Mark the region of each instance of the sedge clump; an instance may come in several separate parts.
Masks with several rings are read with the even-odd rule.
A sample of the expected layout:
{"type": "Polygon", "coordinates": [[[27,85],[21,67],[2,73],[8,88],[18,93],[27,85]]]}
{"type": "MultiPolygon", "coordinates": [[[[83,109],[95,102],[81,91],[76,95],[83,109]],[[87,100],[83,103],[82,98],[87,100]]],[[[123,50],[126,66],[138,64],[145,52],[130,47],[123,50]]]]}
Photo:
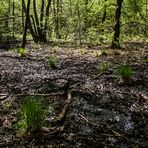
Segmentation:
{"type": "Polygon", "coordinates": [[[27,53],[27,50],[24,48],[18,48],[17,50],[17,54],[18,52],[21,57],[25,57],[27,53]]]}
{"type": "Polygon", "coordinates": [[[26,97],[21,106],[20,112],[21,114],[21,120],[19,124],[20,124],[21,128],[21,129],[25,129],[26,133],[35,133],[40,132],[45,120],[47,111],[42,102],[38,100],[40,99],[38,98],[32,97],[28,96],[30,97],[26,97]]]}
{"type": "Polygon", "coordinates": [[[130,82],[132,74],[133,73],[131,67],[127,65],[122,65],[117,68],[117,74],[120,76],[120,80],[119,84],[130,84],[131,80],[130,82]]]}
{"type": "Polygon", "coordinates": [[[103,73],[108,71],[109,69],[109,63],[107,62],[102,62],[100,65],[100,71],[103,73]]]}
{"type": "Polygon", "coordinates": [[[49,67],[51,67],[53,69],[57,68],[56,67],[57,61],[57,57],[54,55],[52,55],[47,58],[49,67]]]}

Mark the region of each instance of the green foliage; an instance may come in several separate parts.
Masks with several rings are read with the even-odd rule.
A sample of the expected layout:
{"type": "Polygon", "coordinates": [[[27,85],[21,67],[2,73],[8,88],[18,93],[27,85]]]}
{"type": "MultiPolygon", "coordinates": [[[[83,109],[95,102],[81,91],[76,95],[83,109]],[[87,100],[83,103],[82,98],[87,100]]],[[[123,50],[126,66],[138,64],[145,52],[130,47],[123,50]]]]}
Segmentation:
{"type": "MultiPolygon", "coordinates": [[[[61,1],[55,1],[55,4],[50,6],[50,10],[55,10],[50,12],[47,23],[47,25],[44,29],[44,24],[46,17],[45,13],[43,13],[43,22],[40,22],[41,18],[40,19],[41,6],[44,1],[44,7],[46,12],[46,7],[49,1],[36,0],[36,9],[38,14],[39,26],[38,26],[36,21],[32,22],[33,30],[37,31],[35,27],[36,26],[40,27],[41,30],[44,30],[47,26],[47,30],[44,31],[47,32],[47,40],[54,40],[59,39],[71,41],[78,40],[82,42],[86,42],[91,45],[106,44],[111,44],[113,35],[113,27],[115,23],[115,19],[113,19],[115,14],[116,4],[116,0],[108,0],[104,1],[92,0],[88,1],[84,0],[75,0],[67,1],[69,0],[62,1],[62,5],[57,3],[61,1]],[[105,22],[102,21],[104,14],[106,8],[105,22]],[[57,7],[59,4],[59,8],[57,7]]],[[[122,6],[122,13],[121,17],[122,21],[121,34],[120,43],[126,41],[130,40],[127,38],[133,39],[138,36],[146,38],[147,34],[147,6],[145,0],[125,0],[122,6]]],[[[22,37],[23,29],[22,20],[23,20],[20,16],[22,10],[20,9],[22,5],[22,1],[18,0],[14,0],[14,19],[13,16],[13,1],[9,0],[0,0],[0,20],[4,20],[0,22],[0,40],[11,40],[10,38],[6,38],[11,36],[13,40],[15,37],[22,37]]],[[[34,10],[30,9],[30,15],[34,17],[34,10]]],[[[32,38],[30,33],[28,30],[27,38],[32,38]]],[[[34,8],[33,7],[32,2],[30,8],[34,8]]],[[[26,5],[27,1],[25,0],[26,5]]]]}
{"type": "Polygon", "coordinates": [[[27,52],[25,48],[18,48],[17,50],[17,54],[18,52],[21,57],[22,57],[26,56],[27,52]]]}
{"type": "Polygon", "coordinates": [[[120,77],[121,75],[121,78],[126,79],[130,79],[130,78],[132,75],[132,71],[131,67],[130,67],[127,65],[122,65],[117,68],[117,73],[120,77]]]}
{"type": "Polygon", "coordinates": [[[104,48],[102,48],[101,51],[101,55],[107,55],[106,49],[104,48]]]}
{"type": "Polygon", "coordinates": [[[145,62],[143,63],[148,63],[148,57],[145,57],[143,61],[145,62]]]}
{"type": "Polygon", "coordinates": [[[48,64],[51,68],[55,68],[56,66],[57,61],[57,57],[54,55],[52,55],[47,58],[48,60],[48,64]]]}
{"type": "Polygon", "coordinates": [[[20,123],[21,127],[21,128],[25,128],[28,132],[29,131],[35,132],[40,130],[43,125],[46,115],[46,113],[47,113],[45,108],[44,108],[42,103],[38,100],[39,98],[30,97],[26,97],[24,102],[22,103],[21,110],[21,116],[22,118],[20,123]]]}
{"type": "Polygon", "coordinates": [[[105,72],[109,70],[109,63],[107,62],[102,62],[100,65],[100,70],[101,72],[105,72]]]}

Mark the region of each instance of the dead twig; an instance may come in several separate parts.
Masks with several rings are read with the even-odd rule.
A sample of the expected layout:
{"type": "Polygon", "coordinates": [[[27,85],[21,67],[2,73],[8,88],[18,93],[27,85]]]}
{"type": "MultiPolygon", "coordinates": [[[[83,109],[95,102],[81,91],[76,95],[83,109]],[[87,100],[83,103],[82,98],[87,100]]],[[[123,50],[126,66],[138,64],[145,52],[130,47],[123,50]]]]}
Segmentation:
{"type": "Polygon", "coordinates": [[[68,90],[67,93],[67,98],[66,103],[63,109],[58,118],[58,121],[62,121],[65,116],[69,106],[72,100],[72,94],[71,90],[68,90]]]}
{"type": "MultiPolygon", "coordinates": [[[[63,92],[59,92],[57,93],[42,94],[14,94],[12,95],[19,96],[50,96],[63,95],[65,93],[63,92]]],[[[11,95],[9,94],[0,94],[0,97],[7,97],[11,95]]],[[[1,101],[1,98],[0,99],[1,101]]]]}
{"type": "Polygon", "coordinates": [[[80,114],[79,115],[80,117],[89,124],[96,127],[100,127],[102,126],[94,123],[93,123],[87,119],[87,118],[80,114]]]}
{"type": "Polygon", "coordinates": [[[109,72],[101,72],[101,73],[94,77],[94,79],[96,79],[103,75],[104,74],[109,74],[109,72]]]}
{"type": "Polygon", "coordinates": [[[54,135],[59,133],[63,131],[64,130],[64,126],[60,127],[48,128],[42,128],[42,133],[43,131],[44,136],[54,135]]]}
{"type": "MultiPolygon", "coordinates": [[[[99,125],[94,123],[90,121],[85,117],[83,115],[79,114],[80,117],[89,124],[93,126],[101,128],[100,127],[102,128],[102,125],[99,125]]],[[[126,135],[121,134],[114,130],[108,125],[107,126],[107,127],[115,136],[125,138],[123,139],[127,139],[128,138],[124,136],[126,135]]],[[[108,134],[107,133],[107,135],[108,135],[108,134]]]]}
{"type": "Polygon", "coordinates": [[[49,124],[55,124],[61,122],[62,122],[65,117],[69,106],[72,100],[72,94],[71,90],[67,90],[67,101],[66,99],[65,104],[62,111],[61,112],[58,117],[54,117],[50,118],[47,120],[45,120],[51,123],[49,124]]]}
{"type": "Polygon", "coordinates": [[[120,133],[114,130],[107,124],[107,127],[115,136],[124,138],[124,139],[128,140],[128,139],[127,136],[126,138],[124,134],[120,134],[120,133]]]}

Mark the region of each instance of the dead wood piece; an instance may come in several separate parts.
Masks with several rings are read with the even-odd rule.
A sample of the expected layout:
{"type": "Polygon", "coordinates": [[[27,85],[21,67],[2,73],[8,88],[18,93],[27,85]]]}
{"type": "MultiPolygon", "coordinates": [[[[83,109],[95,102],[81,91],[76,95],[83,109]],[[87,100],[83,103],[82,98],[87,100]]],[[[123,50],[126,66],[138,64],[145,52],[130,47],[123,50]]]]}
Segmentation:
{"type": "Polygon", "coordinates": [[[72,94],[71,90],[68,90],[67,93],[67,101],[66,99],[65,104],[62,111],[61,112],[58,117],[55,117],[52,121],[51,119],[51,123],[57,123],[62,122],[65,117],[70,104],[72,100],[72,94]]]}
{"type": "Polygon", "coordinates": [[[64,130],[64,126],[60,127],[48,128],[42,128],[42,133],[43,131],[44,136],[54,135],[59,133],[63,131],[64,130]]]}
{"type": "Polygon", "coordinates": [[[126,138],[124,134],[120,134],[120,133],[114,130],[108,125],[107,126],[107,127],[115,136],[124,138],[124,139],[128,140],[127,136],[126,138]]]}
{"type": "MultiPolygon", "coordinates": [[[[59,92],[57,93],[42,94],[14,94],[12,95],[19,96],[50,96],[63,95],[65,93],[63,92],[59,92]]],[[[1,99],[5,98],[11,95],[9,94],[0,94],[0,102],[1,100],[1,99]]]]}
{"type": "Polygon", "coordinates": [[[42,97],[47,96],[52,96],[63,95],[64,92],[57,92],[59,93],[55,93],[43,94],[17,94],[17,96],[44,96],[42,97]]]}
{"type": "Polygon", "coordinates": [[[29,54],[24,55],[26,56],[15,56],[11,55],[13,56],[9,55],[0,55],[0,57],[5,58],[11,58],[14,59],[12,58],[17,59],[22,59],[34,61],[45,61],[45,59],[43,58],[41,58],[29,55],[29,54]]]}
{"type": "Polygon", "coordinates": [[[71,90],[68,90],[67,93],[67,98],[66,103],[63,109],[58,118],[58,121],[61,121],[65,116],[69,106],[72,100],[72,97],[71,90]]]}
{"type": "MultiPolygon", "coordinates": [[[[96,124],[90,121],[85,117],[83,115],[79,114],[80,117],[89,124],[93,126],[99,128],[97,127],[102,128],[104,127],[100,126],[102,125],[96,124]]],[[[121,134],[114,130],[108,125],[107,126],[107,127],[115,136],[125,138],[123,139],[127,139],[128,138],[124,136],[126,135],[121,134]]],[[[107,135],[108,135],[108,134],[107,133],[107,135]]]]}
{"type": "Polygon", "coordinates": [[[1,96],[0,94],[0,101],[2,101],[6,100],[8,96],[7,95],[3,95],[1,96]]]}
{"type": "Polygon", "coordinates": [[[94,77],[94,79],[96,79],[103,75],[104,74],[111,74],[108,72],[101,72],[100,74],[94,77]]]}
{"type": "Polygon", "coordinates": [[[102,126],[94,123],[93,123],[87,119],[87,118],[80,114],[79,115],[80,117],[89,124],[93,126],[101,128],[100,127],[102,126]]]}

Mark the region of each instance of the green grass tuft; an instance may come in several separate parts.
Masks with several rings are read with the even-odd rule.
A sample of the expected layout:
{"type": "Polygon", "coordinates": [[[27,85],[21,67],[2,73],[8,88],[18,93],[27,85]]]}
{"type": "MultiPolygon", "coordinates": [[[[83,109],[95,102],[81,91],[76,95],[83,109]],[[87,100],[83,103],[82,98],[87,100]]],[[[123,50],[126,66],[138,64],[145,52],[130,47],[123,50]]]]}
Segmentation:
{"type": "Polygon", "coordinates": [[[148,57],[145,57],[143,61],[145,62],[143,63],[148,63],[148,57]]]}
{"type": "Polygon", "coordinates": [[[17,50],[17,54],[18,52],[22,58],[23,57],[26,56],[27,52],[25,48],[18,48],[17,50]]]}
{"type": "Polygon", "coordinates": [[[117,73],[121,78],[126,79],[130,79],[132,75],[132,70],[130,66],[126,65],[122,65],[117,68],[117,73]]]}
{"type": "Polygon", "coordinates": [[[44,123],[46,115],[46,109],[41,102],[41,101],[37,100],[40,98],[29,97],[31,96],[27,97],[26,97],[24,102],[22,103],[21,110],[21,116],[22,118],[20,123],[21,127],[22,128],[27,130],[25,131],[30,131],[35,132],[41,130],[42,127],[44,123]]]}
{"type": "Polygon", "coordinates": [[[109,63],[107,62],[102,62],[100,65],[100,70],[101,72],[105,72],[109,70],[109,63]]]}
{"type": "Polygon", "coordinates": [[[57,61],[57,57],[54,55],[52,55],[47,58],[48,60],[48,64],[51,68],[55,68],[56,66],[57,61]]]}

